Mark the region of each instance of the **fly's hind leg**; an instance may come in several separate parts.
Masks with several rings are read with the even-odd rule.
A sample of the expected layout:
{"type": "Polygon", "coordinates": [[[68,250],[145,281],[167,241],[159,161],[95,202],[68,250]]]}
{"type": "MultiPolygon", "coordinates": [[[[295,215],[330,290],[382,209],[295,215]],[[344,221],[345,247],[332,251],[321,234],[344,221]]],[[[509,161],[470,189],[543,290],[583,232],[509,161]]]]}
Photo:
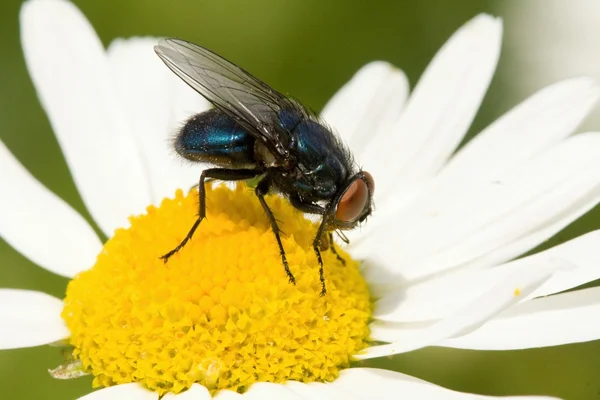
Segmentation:
{"type": "Polygon", "coordinates": [[[238,169],[212,168],[202,171],[199,181],[199,209],[198,216],[188,233],[178,246],[167,253],[160,257],[165,263],[169,260],[169,258],[182,249],[193,236],[200,223],[206,216],[206,196],[205,181],[208,179],[215,179],[225,181],[236,181],[249,179],[263,173],[259,171],[250,169],[238,169]]]}
{"type": "Polygon", "coordinates": [[[278,245],[283,265],[287,276],[290,282],[295,285],[296,284],[296,280],[289,267],[284,248],[281,241],[280,232],[276,219],[274,215],[265,200],[264,197],[268,192],[270,184],[270,180],[268,176],[259,182],[255,190],[255,193],[261,204],[267,216],[278,245]]]}

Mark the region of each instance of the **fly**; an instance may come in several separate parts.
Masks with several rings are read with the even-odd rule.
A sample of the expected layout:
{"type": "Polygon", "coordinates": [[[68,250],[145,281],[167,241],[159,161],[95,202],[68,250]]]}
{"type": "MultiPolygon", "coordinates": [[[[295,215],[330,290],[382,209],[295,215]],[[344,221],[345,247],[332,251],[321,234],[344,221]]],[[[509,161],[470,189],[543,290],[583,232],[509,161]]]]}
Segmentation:
{"type": "Polygon", "coordinates": [[[321,296],[325,295],[326,290],[321,252],[329,246],[339,259],[345,263],[333,246],[332,232],[338,230],[340,237],[348,241],[340,230],[353,229],[372,213],[374,181],[371,175],[357,166],[349,149],[320,119],[296,100],[283,95],[234,64],[205,48],[180,39],[163,39],[155,48],[155,52],[170,69],[191,87],[213,104],[215,108],[191,117],[179,132],[174,141],[174,147],[178,154],[191,161],[206,163],[212,166],[202,171],[199,181],[199,212],[196,221],[179,245],[161,257],[165,262],[186,245],[206,215],[206,199],[205,182],[209,180],[236,181],[260,178],[255,187],[255,193],[266,214],[278,245],[283,266],[290,282],[295,284],[295,278],[289,267],[276,218],[263,197],[271,190],[287,198],[293,206],[304,213],[321,215],[321,221],[312,245],[320,267],[321,296]]]}

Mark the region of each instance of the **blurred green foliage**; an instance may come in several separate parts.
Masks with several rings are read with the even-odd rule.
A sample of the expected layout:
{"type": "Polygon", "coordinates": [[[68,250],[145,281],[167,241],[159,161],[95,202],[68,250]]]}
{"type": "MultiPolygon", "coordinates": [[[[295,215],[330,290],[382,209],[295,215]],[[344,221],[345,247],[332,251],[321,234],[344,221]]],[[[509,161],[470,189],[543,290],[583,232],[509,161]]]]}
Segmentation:
{"type": "MultiPolygon", "coordinates": [[[[81,0],[75,2],[90,20],[106,45],[116,37],[143,36],[177,36],[202,44],[233,60],[283,92],[293,94],[315,109],[320,109],[331,95],[363,64],[376,59],[391,61],[406,72],[413,86],[429,60],[454,30],[480,11],[500,14],[499,1],[484,2],[472,0],[453,2],[442,0],[369,2],[362,0],[297,1],[265,0],[234,1],[180,0],[171,1],[139,0],[122,1],[112,0],[97,1],[81,0]]],[[[548,394],[570,399],[600,398],[600,341],[554,348],[506,352],[484,352],[431,348],[387,359],[371,361],[367,365],[388,368],[414,375],[457,390],[499,395],[516,394],[548,394]]],[[[85,215],[85,210],[73,184],[45,115],[38,102],[24,63],[19,38],[18,14],[21,2],[14,0],[0,2],[0,45],[3,50],[0,72],[0,137],[36,177],[85,215]]],[[[46,370],[62,363],[58,349],[45,347],[0,352],[0,389],[3,398],[34,399],[66,399],[81,396],[90,390],[91,378],[68,381],[52,380],[46,370]]],[[[58,297],[63,297],[67,280],[40,269],[0,240],[0,287],[23,288],[43,291],[58,297]]],[[[503,81],[516,73],[505,67],[511,51],[505,47],[498,72],[471,131],[471,136],[504,112],[517,100],[503,90],[503,81]]],[[[598,208],[544,245],[545,247],[599,227],[600,213],[598,208]]],[[[19,193],[2,193],[13,196],[19,193]]]]}

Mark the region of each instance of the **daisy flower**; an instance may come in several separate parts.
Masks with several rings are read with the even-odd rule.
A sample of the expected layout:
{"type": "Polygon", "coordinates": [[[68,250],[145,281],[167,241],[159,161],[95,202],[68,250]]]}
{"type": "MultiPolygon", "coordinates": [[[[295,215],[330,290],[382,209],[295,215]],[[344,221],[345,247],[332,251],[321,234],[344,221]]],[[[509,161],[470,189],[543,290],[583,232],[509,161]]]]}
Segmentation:
{"type": "Polygon", "coordinates": [[[11,246],[45,269],[70,279],[64,302],[40,292],[0,289],[0,347],[7,349],[63,342],[72,356],[52,374],[61,378],[93,373],[95,388],[85,399],[211,399],[253,398],[302,399],[432,399],[485,398],[452,391],[398,372],[360,367],[359,361],[434,346],[487,350],[525,349],[600,339],[600,287],[564,292],[600,277],[600,233],[596,231],[528,257],[516,258],[550,237],[598,203],[600,196],[600,133],[571,134],[598,100],[600,88],[587,77],[555,83],[521,103],[456,152],[476,113],[497,65],[503,26],[498,19],[481,14],[460,28],[438,52],[410,95],[405,75],[385,62],[368,63],[329,102],[323,112],[324,119],[335,128],[377,180],[376,211],[364,228],[350,233],[351,245],[338,251],[347,260],[344,267],[329,250],[324,255],[328,295],[319,297],[318,265],[309,245],[316,226],[276,194],[267,199],[286,233],[284,243],[297,285],[288,282],[270,229],[255,197],[241,184],[234,189],[216,185],[208,190],[208,218],[187,246],[165,265],[157,257],[178,243],[196,216],[197,192],[176,190],[194,185],[200,171],[177,163],[166,144],[168,134],[189,115],[208,109],[208,103],[177,79],[151,51],[156,39],[117,40],[105,51],[89,23],[73,4],[63,0],[29,0],[21,12],[22,41],[28,68],[86,207],[108,240],[104,245],[83,217],[32,177],[4,145],[0,147],[1,191],[20,196],[3,196],[0,211],[0,234],[11,246]]]}

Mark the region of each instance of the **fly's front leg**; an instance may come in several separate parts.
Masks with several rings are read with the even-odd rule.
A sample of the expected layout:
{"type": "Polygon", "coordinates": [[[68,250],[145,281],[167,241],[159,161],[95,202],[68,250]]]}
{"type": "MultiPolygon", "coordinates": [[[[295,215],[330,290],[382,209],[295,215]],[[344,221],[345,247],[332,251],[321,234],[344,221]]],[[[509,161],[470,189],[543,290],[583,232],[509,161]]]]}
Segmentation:
{"type": "MultiPolygon", "coordinates": [[[[325,232],[328,220],[328,216],[329,215],[325,214],[322,219],[321,224],[320,224],[316,235],[313,241],[313,249],[316,255],[319,265],[319,276],[321,284],[321,291],[320,296],[323,297],[326,293],[326,288],[324,276],[324,267],[320,250],[321,240],[325,232]]],[[[333,243],[330,244],[333,246],[333,243]]]]}
{"type": "Polygon", "coordinates": [[[202,171],[199,181],[199,209],[198,216],[188,233],[178,246],[162,256],[160,258],[166,263],[170,257],[182,249],[193,236],[196,230],[206,215],[206,196],[205,181],[208,179],[214,179],[226,181],[236,181],[249,179],[261,174],[263,172],[250,169],[236,169],[212,168],[202,171]]]}
{"type": "Polygon", "coordinates": [[[270,180],[268,176],[259,182],[255,190],[255,193],[261,204],[266,214],[277,242],[279,248],[280,254],[284,268],[290,282],[295,285],[296,284],[296,280],[289,267],[284,249],[281,241],[279,228],[275,217],[265,200],[264,197],[268,192],[270,184],[270,180]]]}
{"type": "MultiPolygon", "coordinates": [[[[321,241],[325,231],[329,216],[329,210],[319,205],[308,202],[303,202],[300,198],[291,197],[290,200],[293,206],[303,212],[313,214],[324,215],[313,242],[313,249],[316,255],[319,266],[319,275],[321,286],[320,297],[324,296],[326,293],[326,288],[324,276],[324,267],[320,250],[321,241]]],[[[330,246],[334,246],[332,242],[330,246]]]]}

